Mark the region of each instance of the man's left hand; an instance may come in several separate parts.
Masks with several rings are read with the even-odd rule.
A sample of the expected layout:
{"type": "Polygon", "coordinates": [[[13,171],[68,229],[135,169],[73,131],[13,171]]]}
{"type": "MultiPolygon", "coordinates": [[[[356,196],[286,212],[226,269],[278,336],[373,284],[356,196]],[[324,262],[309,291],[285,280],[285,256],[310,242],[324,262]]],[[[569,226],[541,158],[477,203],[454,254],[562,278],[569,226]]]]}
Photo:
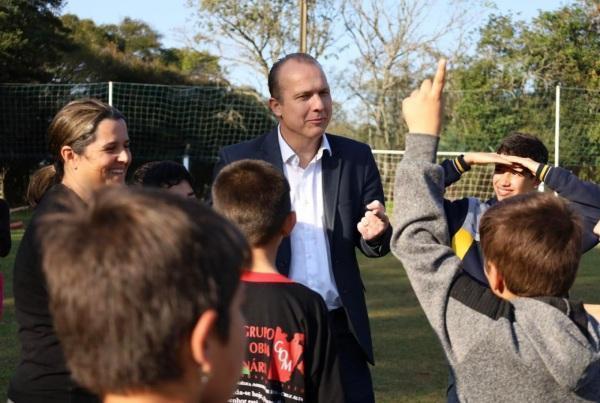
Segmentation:
{"type": "Polygon", "coordinates": [[[375,200],[366,206],[367,210],[364,216],[357,225],[357,229],[363,238],[367,241],[375,239],[382,235],[389,226],[389,219],[385,213],[385,206],[377,200],[375,200]]]}

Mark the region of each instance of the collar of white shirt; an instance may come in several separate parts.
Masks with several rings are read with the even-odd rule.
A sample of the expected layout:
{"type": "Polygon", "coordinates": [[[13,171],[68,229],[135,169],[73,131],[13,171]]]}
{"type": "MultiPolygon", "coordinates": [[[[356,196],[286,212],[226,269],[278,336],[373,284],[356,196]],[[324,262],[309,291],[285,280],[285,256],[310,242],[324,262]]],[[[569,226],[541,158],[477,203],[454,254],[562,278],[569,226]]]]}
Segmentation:
{"type": "MultiPolygon", "coordinates": [[[[280,126],[278,126],[278,140],[282,157],[283,163],[285,164],[287,163],[295,165],[299,165],[299,159],[297,155],[294,151],[288,144],[283,137],[281,133],[280,126]]],[[[322,136],[321,144],[315,156],[314,161],[319,161],[322,157],[325,150],[328,151],[329,155],[333,155],[332,154],[331,148],[326,134],[324,133],[322,136]]]]}

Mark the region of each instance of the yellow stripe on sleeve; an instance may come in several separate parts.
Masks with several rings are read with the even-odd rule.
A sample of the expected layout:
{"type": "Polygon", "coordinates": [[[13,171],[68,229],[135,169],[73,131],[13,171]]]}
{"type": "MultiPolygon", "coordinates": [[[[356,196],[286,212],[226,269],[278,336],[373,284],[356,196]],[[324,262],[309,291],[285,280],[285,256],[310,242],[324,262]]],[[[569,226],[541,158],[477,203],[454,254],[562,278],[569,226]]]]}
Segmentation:
{"type": "Polygon", "coordinates": [[[456,158],[454,161],[456,166],[459,168],[459,171],[461,174],[465,172],[465,170],[460,163],[459,158],[456,158]]]}

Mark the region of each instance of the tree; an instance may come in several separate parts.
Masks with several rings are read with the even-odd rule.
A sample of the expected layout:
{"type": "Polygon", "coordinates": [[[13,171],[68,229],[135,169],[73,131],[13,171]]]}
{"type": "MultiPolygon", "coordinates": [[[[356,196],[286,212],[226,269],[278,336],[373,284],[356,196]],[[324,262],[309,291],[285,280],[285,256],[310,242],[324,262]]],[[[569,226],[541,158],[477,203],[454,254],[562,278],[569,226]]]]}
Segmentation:
{"type": "Polygon", "coordinates": [[[67,30],[63,27],[57,14],[60,10],[62,0],[3,0],[0,4],[0,54],[0,82],[47,82],[53,77],[52,70],[59,63],[63,53],[71,49],[67,30]]]}
{"type": "Polygon", "coordinates": [[[484,26],[479,30],[480,36],[474,55],[457,61],[450,77],[449,87],[456,91],[447,92],[448,116],[444,140],[442,146],[448,149],[459,149],[491,151],[495,148],[502,138],[512,131],[524,129],[524,122],[528,121],[526,115],[528,111],[533,112],[539,110],[532,104],[535,100],[528,91],[528,76],[521,57],[523,52],[522,33],[525,28],[525,22],[515,22],[510,15],[506,16],[492,15],[484,26]]]}
{"type": "Polygon", "coordinates": [[[170,84],[204,84],[224,81],[219,65],[218,58],[205,52],[200,52],[190,49],[163,48],[160,39],[160,34],[142,21],[126,18],[116,25],[96,25],[91,19],[80,19],[74,15],[63,15],[61,21],[70,31],[69,39],[73,42],[73,50],[64,55],[60,70],[57,74],[56,81],[71,82],[115,81],[130,82],[170,84]]]}
{"type": "Polygon", "coordinates": [[[461,145],[465,148],[481,150],[496,146],[502,137],[515,130],[536,134],[550,147],[554,141],[555,86],[560,84],[562,88],[561,105],[560,140],[561,164],[596,180],[600,177],[592,168],[600,164],[600,102],[599,98],[600,78],[600,22],[598,4],[591,0],[581,0],[553,11],[542,12],[530,22],[516,21],[509,15],[492,15],[482,29],[475,56],[464,60],[452,73],[451,87],[461,91],[461,96],[453,99],[447,128],[448,134],[444,139],[447,146],[461,145]]]}
{"type": "MultiPolygon", "coordinates": [[[[285,0],[189,0],[190,5],[199,9],[198,17],[199,25],[211,35],[196,37],[200,40],[210,41],[220,48],[222,54],[230,54],[234,52],[223,52],[223,48],[232,47],[236,50],[236,56],[222,57],[234,62],[249,66],[264,77],[266,81],[270,67],[273,63],[286,54],[299,51],[299,9],[297,1],[285,0]]],[[[335,1],[311,1],[309,7],[309,13],[307,47],[309,53],[317,58],[324,56],[326,51],[333,41],[332,23],[337,12],[335,1]]]]}
{"type": "Polygon", "coordinates": [[[449,12],[436,26],[432,10],[443,8],[443,3],[432,0],[383,0],[379,1],[343,0],[341,12],[345,29],[351,39],[351,46],[358,56],[352,61],[349,73],[351,77],[347,82],[349,91],[360,100],[375,130],[369,142],[388,148],[402,146],[403,142],[399,125],[401,121],[399,114],[401,100],[423,76],[424,66],[433,65],[432,61],[438,58],[441,52],[438,48],[438,42],[452,34],[459,34],[468,28],[479,7],[479,2],[458,0],[446,7],[449,12]],[[431,27],[431,31],[426,31],[424,27],[431,27]]]}
{"type": "Polygon", "coordinates": [[[114,29],[114,36],[119,38],[122,42],[123,52],[128,54],[132,54],[144,61],[152,61],[159,57],[161,50],[161,35],[146,23],[142,21],[125,17],[118,26],[110,25],[105,27],[109,33],[114,29]]]}
{"type": "Polygon", "coordinates": [[[183,74],[190,79],[196,82],[215,80],[219,81],[223,75],[219,63],[219,58],[206,52],[202,52],[188,47],[184,48],[170,48],[161,50],[161,61],[167,66],[174,66],[183,74]]]}

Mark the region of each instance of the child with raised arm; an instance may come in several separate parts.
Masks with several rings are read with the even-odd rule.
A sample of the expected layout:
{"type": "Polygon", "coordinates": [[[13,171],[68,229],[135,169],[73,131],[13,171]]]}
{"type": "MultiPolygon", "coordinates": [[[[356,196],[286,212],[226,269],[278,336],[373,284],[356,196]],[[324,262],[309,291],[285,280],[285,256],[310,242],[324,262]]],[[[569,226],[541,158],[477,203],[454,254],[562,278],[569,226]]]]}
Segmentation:
{"type": "Polygon", "coordinates": [[[480,227],[481,245],[485,259],[485,273],[489,289],[464,273],[461,262],[449,246],[450,242],[443,205],[444,177],[443,169],[435,163],[435,159],[441,122],[441,101],[446,63],[441,62],[433,82],[425,81],[422,86],[403,102],[403,111],[410,133],[406,140],[406,153],[397,170],[394,205],[395,227],[391,245],[393,253],[401,260],[418,299],[444,350],[455,377],[457,398],[461,401],[494,402],[513,402],[534,401],[547,402],[600,401],[600,325],[583,310],[582,304],[571,301],[566,297],[575,277],[581,254],[581,222],[564,200],[553,195],[534,192],[510,198],[490,207],[483,217],[480,227]]]}
{"type": "Polygon", "coordinates": [[[252,267],[241,277],[246,290],[243,312],[247,322],[246,328],[247,346],[242,375],[236,392],[230,402],[343,402],[344,398],[337,358],[328,321],[327,308],[321,296],[303,285],[293,282],[278,272],[275,265],[278,247],[284,237],[289,236],[295,224],[295,213],[291,211],[290,191],[288,182],[281,172],[268,163],[257,160],[241,160],[224,167],[216,178],[212,190],[213,207],[239,226],[251,245],[253,260],[252,267]]]}

